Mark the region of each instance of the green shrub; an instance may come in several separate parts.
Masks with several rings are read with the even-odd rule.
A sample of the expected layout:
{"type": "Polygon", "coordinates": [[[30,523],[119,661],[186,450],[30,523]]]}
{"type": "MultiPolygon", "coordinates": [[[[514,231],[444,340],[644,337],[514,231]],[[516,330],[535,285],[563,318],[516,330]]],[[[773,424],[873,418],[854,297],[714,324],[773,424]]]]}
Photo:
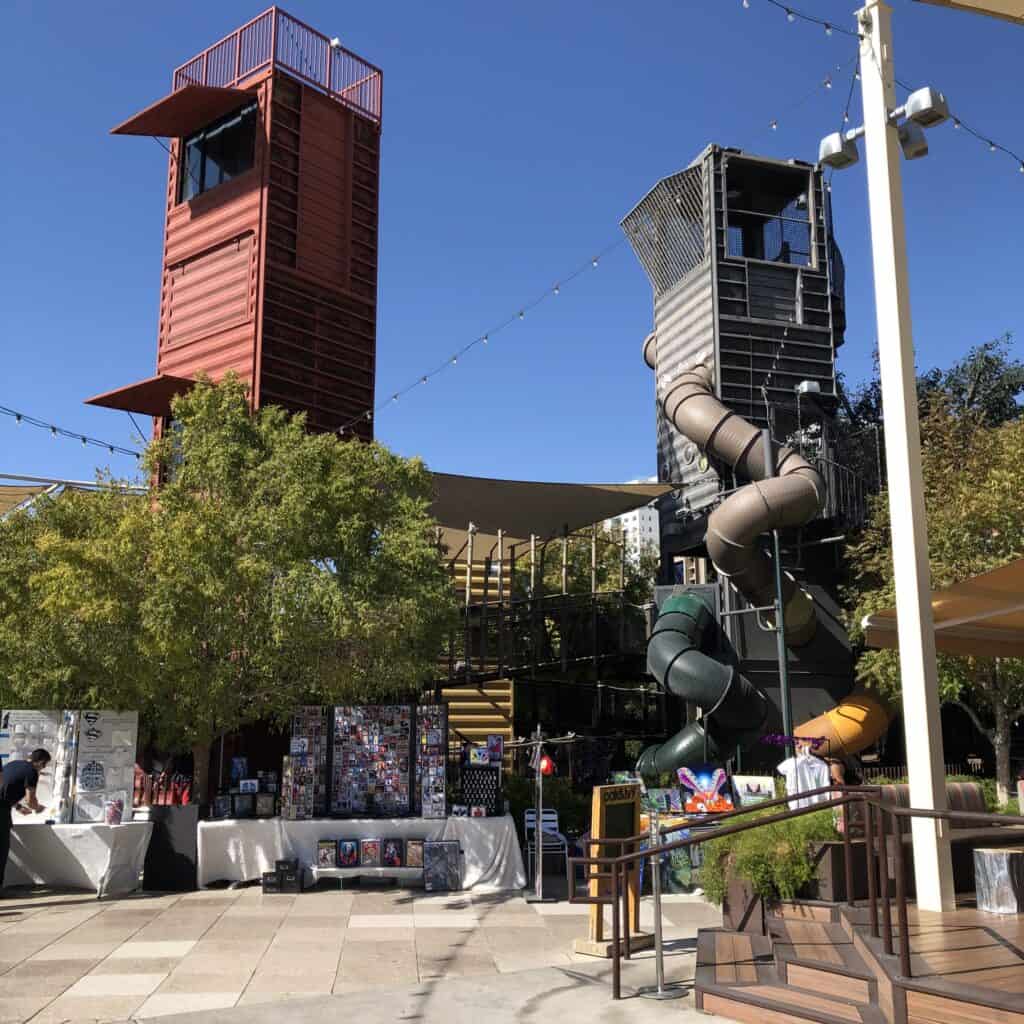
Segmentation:
{"type": "MultiPolygon", "coordinates": [[[[700,870],[700,881],[707,899],[718,905],[722,905],[731,879],[739,878],[749,883],[757,895],[767,900],[791,899],[815,876],[815,865],[812,858],[814,845],[842,838],[835,827],[831,808],[819,812],[753,829],[705,843],[705,858],[700,870]]],[[[779,812],[776,807],[738,820],[745,821],[779,812]]]]}

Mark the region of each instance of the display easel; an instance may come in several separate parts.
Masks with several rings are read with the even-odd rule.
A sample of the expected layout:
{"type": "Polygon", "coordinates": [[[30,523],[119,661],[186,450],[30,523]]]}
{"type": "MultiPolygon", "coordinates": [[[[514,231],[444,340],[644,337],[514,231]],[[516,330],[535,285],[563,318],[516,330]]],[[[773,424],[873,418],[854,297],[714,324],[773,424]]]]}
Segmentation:
{"type": "MultiPolygon", "coordinates": [[[[592,802],[591,835],[587,856],[615,856],[635,852],[635,844],[620,842],[640,834],[641,787],[638,782],[624,785],[594,786],[592,802]]],[[[623,924],[631,951],[650,948],[654,943],[654,935],[640,932],[640,912],[639,871],[637,865],[629,865],[626,872],[627,910],[623,924]]],[[[607,958],[613,956],[613,944],[604,934],[604,904],[590,904],[588,938],[574,940],[574,952],[607,958]]],[[[589,882],[589,894],[592,898],[601,897],[609,898],[612,892],[610,879],[592,877],[589,882]]],[[[600,868],[592,864],[589,874],[597,875],[600,868]]],[[[627,938],[623,935],[619,944],[624,944],[627,938]]]]}

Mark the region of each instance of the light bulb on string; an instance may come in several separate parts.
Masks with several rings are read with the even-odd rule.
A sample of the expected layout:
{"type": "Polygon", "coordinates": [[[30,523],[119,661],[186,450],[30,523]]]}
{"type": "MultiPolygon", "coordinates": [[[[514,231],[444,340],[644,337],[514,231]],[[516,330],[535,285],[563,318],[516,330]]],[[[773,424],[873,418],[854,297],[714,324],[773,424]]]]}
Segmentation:
{"type": "Polygon", "coordinates": [[[518,314],[518,318],[522,321],[524,319],[525,315],[525,314],[524,310],[520,310],[518,314]]]}
{"type": "Polygon", "coordinates": [[[21,425],[22,421],[22,416],[20,413],[16,413],[15,416],[16,425],[21,425]]]}
{"type": "Polygon", "coordinates": [[[990,152],[994,152],[993,153],[997,151],[997,147],[995,143],[991,141],[989,141],[989,148],[990,152]]]}
{"type": "Polygon", "coordinates": [[[372,420],[372,411],[367,411],[365,414],[365,418],[368,422],[372,420]]]}
{"type": "Polygon", "coordinates": [[[742,0],[742,6],[745,10],[750,8],[750,0],[742,0]]]}
{"type": "Polygon", "coordinates": [[[958,118],[953,118],[953,127],[957,130],[961,128],[961,123],[958,118]]]}
{"type": "Polygon", "coordinates": [[[457,355],[453,355],[450,361],[452,366],[457,365],[458,358],[457,355]]]}
{"type": "Polygon", "coordinates": [[[489,336],[488,334],[484,334],[481,339],[484,345],[487,345],[489,341],[489,336]]]}
{"type": "Polygon", "coordinates": [[[1022,161],[1020,165],[1019,170],[1021,174],[1024,174],[1024,161],[1022,161]]]}
{"type": "Polygon", "coordinates": [[[778,121],[773,118],[770,122],[769,126],[772,131],[776,131],[778,128],[778,121]]]}
{"type": "Polygon", "coordinates": [[[426,384],[428,381],[428,376],[424,375],[423,377],[422,375],[421,382],[422,384],[426,384]]]}
{"type": "Polygon", "coordinates": [[[114,450],[113,446],[108,446],[109,453],[112,455],[114,454],[114,450]]]}
{"type": "Polygon", "coordinates": [[[831,24],[830,25],[827,21],[824,26],[824,29],[826,36],[832,36],[833,32],[831,24]]]}
{"type": "Polygon", "coordinates": [[[832,90],[833,84],[831,75],[827,75],[823,82],[825,89],[832,90]]]}
{"type": "Polygon", "coordinates": [[[51,436],[55,439],[57,436],[57,431],[56,427],[52,426],[50,428],[50,432],[51,436]]]}
{"type": "Polygon", "coordinates": [[[796,15],[792,10],[787,8],[786,10],[786,14],[788,22],[793,23],[796,19],[796,15]]]}
{"type": "Polygon", "coordinates": [[[560,286],[557,282],[553,289],[553,294],[556,296],[560,294],[560,286]]]}
{"type": "Polygon", "coordinates": [[[81,439],[82,446],[85,447],[87,446],[87,438],[84,436],[82,436],[81,439]]]}
{"type": "Polygon", "coordinates": [[[392,395],[392,401],[397,403],[399,399],[399,395],[400,394],[396,393],[392,395]]]}
{"type": "Polygon", "coordinates": [[[592,267],[597,268],[599,263],[599,257],[596,256],[592,258],[592,267]]]}

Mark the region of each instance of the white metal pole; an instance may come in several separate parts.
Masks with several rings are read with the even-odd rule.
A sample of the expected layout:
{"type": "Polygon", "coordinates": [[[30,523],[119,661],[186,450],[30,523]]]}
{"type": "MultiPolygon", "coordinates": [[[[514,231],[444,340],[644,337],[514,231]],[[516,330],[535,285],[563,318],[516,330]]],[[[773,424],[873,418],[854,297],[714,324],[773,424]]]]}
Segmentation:
{"type": "MultiPolygon", "coordinates": [[[[892,8],[882,0],[871,0],[857,13],[861,34],[861,71],[872,248],[895,585],[898,596],[899,654],[911,806],[932,809],[947,809],[929,566],[909,289],[898,130],[888,117],[896,105],[891,26],[892,8]]],[[[927,911],[951,911],[955,905],[947,823],[915,818],[912,825],[917,905],[927,911]]]]}

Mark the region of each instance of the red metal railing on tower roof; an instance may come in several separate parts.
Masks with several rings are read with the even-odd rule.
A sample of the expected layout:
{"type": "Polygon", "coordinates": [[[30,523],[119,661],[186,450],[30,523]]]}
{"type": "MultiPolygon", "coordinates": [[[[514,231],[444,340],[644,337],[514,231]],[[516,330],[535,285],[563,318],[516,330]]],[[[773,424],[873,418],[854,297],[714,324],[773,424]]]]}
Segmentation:
{"type": "Polygon", "coordinates": [[[382,71],[339,45],[333,45],[328,37],[276,7],[272,7],[176,69],[173,76],[172,91],[194,84],[223,87],[233,87],[249,76],[269,68],[279,68],[296,78],[321,90],[331,97],[380,125],[382,110],[382,71]]]}

